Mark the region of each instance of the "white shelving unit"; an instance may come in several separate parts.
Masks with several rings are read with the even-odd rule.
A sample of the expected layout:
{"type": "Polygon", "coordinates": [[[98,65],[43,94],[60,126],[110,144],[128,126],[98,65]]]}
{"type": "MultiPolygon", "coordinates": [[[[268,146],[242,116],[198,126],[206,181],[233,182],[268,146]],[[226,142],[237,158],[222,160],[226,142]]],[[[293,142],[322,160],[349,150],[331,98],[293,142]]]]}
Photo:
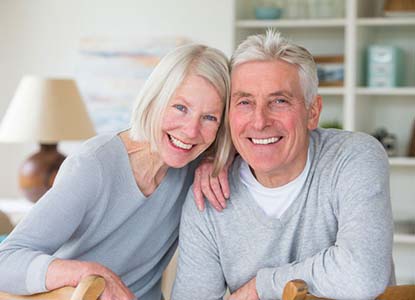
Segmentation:
{"type": "MultiPolygon", "coordinates": [[[[383,127],[397,136],[397,147],[398,157],[390,157],[391,175],[391,197],[395,221],[415,221],[415,158],[406,157],[412,126],[415,119],[415,18],[403,17],[383,18],[383,0],[344,0],[344,17],[338,18],[258,20],[254,19],[254,9],[255,1],[245,0],[234,0],[234,48],[249,35],[263,32],[270,27],[278,29],[285,36],[306,47],[314,55],[344,55],[345,78],[342,87],[320,87],[319,92],[323,97],[323,105],[322,122],[338,121],[348,130],[372,133],[378,128],[383,127]],[[365,86],[364,74],[365,52],[368,46],[373,44],[395,45],[403,49],[405,66],[405,81],[403,87],[387,88],[370,88],[365,86]]],[[[399,233],[395,234],[394,256],[398,283],[415,283],[415,234],[399,233]]]]}
{"type": "Polygon", "coordinates": [[[415,243],[415,235],[411,234],[395,234],[394,237],[394,242],[398,244],[409,244],[411,245],[415,243]]]}

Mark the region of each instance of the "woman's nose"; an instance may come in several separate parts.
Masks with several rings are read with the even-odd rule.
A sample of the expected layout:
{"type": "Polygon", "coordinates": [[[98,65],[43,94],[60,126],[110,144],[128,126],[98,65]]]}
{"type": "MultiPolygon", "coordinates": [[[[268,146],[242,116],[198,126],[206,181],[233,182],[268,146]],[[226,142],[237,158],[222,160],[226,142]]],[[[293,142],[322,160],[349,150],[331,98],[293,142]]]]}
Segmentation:
{"type": "Polygon", "coordinates": [[[184,132],[188,138],[195,138],[199,135],[200,131],[200,118],[194,117],[190,119],[189,119],[184,126],[184,132]]]}

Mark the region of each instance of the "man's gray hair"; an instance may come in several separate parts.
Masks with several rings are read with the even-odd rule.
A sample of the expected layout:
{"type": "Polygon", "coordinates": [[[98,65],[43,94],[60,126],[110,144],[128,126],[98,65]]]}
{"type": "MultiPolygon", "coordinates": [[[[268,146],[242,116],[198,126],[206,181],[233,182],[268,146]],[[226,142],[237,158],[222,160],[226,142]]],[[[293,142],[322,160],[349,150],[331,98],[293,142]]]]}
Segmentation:
{"type": "Polygon", "coordinates": [[[300,81],[306,106],[308,108],[317,95],[318,89],[318,85],[317,68],[313,58],[309,51],[302,47],[291,42],[282,36],[280,32],[270,29],[268,29],[265,35],[263,34],[250,36],[238,46],[231,59],[231,71],[237,66],[244,63],[254,61],[264,61],[280,59],[297,66],[300,81]]]}

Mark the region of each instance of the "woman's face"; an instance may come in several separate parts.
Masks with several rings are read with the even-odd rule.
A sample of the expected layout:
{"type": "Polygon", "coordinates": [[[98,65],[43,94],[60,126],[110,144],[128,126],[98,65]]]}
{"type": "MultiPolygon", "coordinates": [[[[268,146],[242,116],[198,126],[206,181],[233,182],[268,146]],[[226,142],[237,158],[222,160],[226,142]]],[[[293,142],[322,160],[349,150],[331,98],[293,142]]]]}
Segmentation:
{"type": "Polygon", "coordinates": [[[197,75],[188,75],[175,92],[168,104],[163,116],[161,123],[162,136],[157,145],[162,159],[169,167],[179,168],[184,166],[195,159],[213,143],[215,139],[217,131],[219,127],[224,105],[217,91],[212,84],[202,77],[197,75]]]}

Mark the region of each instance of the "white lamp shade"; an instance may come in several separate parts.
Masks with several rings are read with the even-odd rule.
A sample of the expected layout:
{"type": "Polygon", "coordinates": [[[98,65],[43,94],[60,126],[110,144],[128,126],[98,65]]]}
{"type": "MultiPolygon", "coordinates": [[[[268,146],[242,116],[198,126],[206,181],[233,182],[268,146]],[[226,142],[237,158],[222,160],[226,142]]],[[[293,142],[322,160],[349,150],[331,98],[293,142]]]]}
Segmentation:
{"type": "Polygon", "coordinates": [[[15,95],[10,104],[2,121],[0,129],[0,141],[5,142],[38,142],[46,144],[51,143],[56,143],[63,140],[79,140],[86,139],[95,135],[95,131],[84,104],[82,100],[74,80],[66,79],[48,79],[31,76],[25,76],[21,81],[15,95]]]}

